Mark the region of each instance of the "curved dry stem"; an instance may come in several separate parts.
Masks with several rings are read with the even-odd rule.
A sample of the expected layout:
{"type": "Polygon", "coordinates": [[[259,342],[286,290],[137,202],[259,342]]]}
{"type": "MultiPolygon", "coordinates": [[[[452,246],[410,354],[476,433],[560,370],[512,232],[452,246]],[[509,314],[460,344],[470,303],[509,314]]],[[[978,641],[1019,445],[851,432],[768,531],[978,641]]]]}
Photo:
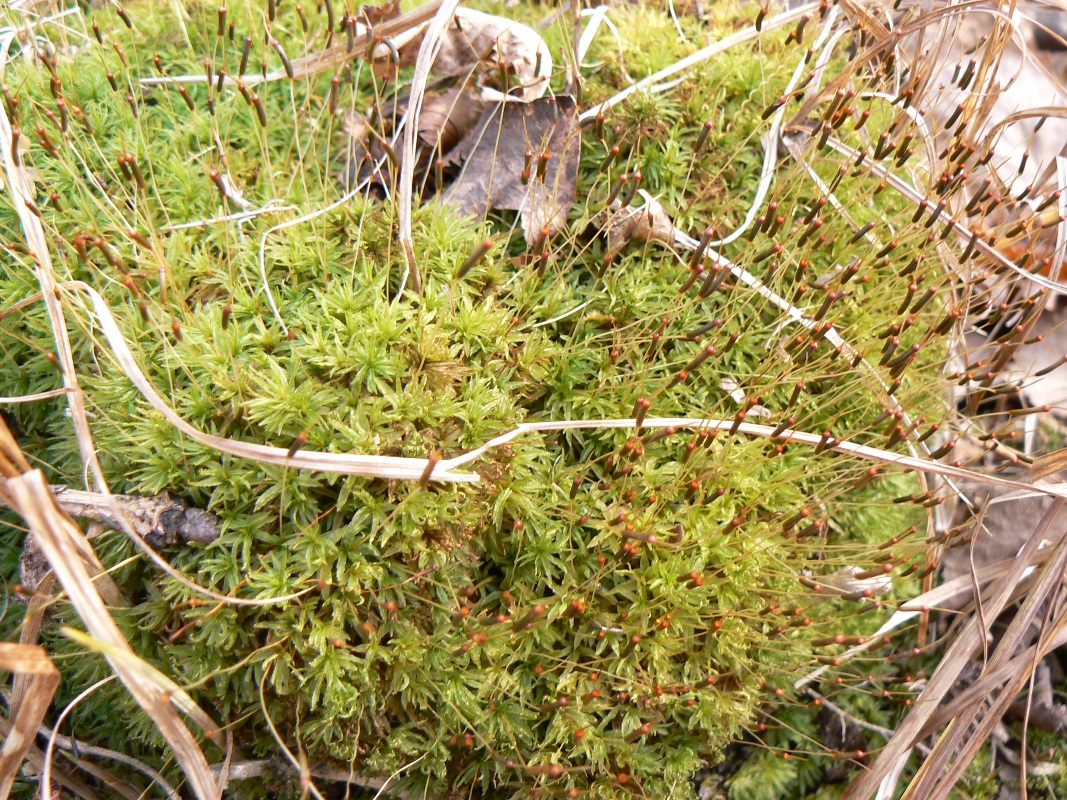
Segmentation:
{"type": "Polygon", "coordinates": [[[145,775],[162,788],[170,800],[180,800],[180,796],[173,786],[168,782],[155,770],[137,759],[111,749],[82,743],[76,743],[73,738],[60,735],[58,732],[69,715],[81,702],[102,686],[118,678],[118,674],[113,674],[89,686],[66,705],[51,730],[42,725],[39,729],[39,734],[48,738],[48,744],[45,751],[44,772],[41,783],[46,787],[50,784],[54,749],[58,747],[64,750],[72,751],[76,750],[85,754],[99,756],[118,761],[129,766],[145,775]]]}
{"type": "MultiPolygon", "coordinates": [[[[92,475],[98,491],[106,492],[107,488],[97,457],[90,430],[83,395],[78,384],[69,336],[59,299],[48,243],[40,218],[32,211],[37,208],[33,199],[36,193],[24,169],[16,162],[13,152],[12,130],[6,107],[0,107],[0,158],[2,158],[8,193],[23,230],[26,242],[35,261],[37,277],[52,327],[57,359],[67,391],[68,404],[83,465],[92,475]]],[[[8,52],[16,34],[10,30],[0,35],[0,79],[2,79],[9,56],[8,52]]]]}

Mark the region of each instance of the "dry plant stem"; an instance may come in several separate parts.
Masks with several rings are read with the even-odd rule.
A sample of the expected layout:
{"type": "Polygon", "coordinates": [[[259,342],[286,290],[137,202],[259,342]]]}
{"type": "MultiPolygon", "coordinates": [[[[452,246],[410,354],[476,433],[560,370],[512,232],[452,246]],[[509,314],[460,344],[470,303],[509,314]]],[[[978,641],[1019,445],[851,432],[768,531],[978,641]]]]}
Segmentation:
{"type": "Polygon", "coordinates": [[[405,275],[401,280],[397,296],[401,297],[409,274],[415,294],[422,294],[422,284],[414,249],[412,234],[413,192],[416,141],[421,111],[430,70],[442,44],[442,36],[450,23],[460,0],[443,0],[429,25],[419,49],[411,84],[408,111],[408,125],[404,128],[398,198],[398,239],[404,254],[406,265],[405,275]]]}
{"type": "Polygon", "coordinates": [[[833,703],[823,695],[813,689],[808,688],[805,692],[810,696],[820,701],[820,704],[839,716],[840,718],[849,722],[861,728],[875,733],[881,736],[888,741],[892,736],[894,732],[890,729],[867,721],[850,714],[838,706],[833,703]]]}
{"type": "MultiPolygon", "coordinates": [[[[976,618],[972,618],[961,631],[942,659],[924,690],[898,728],[896,733],[867,771],[861,774],[849,787],[843,796],[845,800],[864,800],[873,794],[896,760],[918,741],[929,719],[940,706],[942,699],[955,683],[961,671],[986,633],[976,618]]],[[[1052,503],[1036,529],[999,583],[985,612],[986,618],[995,619],[1005,608],[1039,545],[1041,538],[1056,516],[1067,504],[1067,499],[1060,497],[1052,503]]],[[[1055,562],[1061,564],[1067,558],[1067,547],[1061,542],[1055,562]]],[[[927,772],[921,770],[912,786],[919,782],[927,772]]]]}
{"type": "MultiPolygon", "coordinates": [[[[288,449],[241,442],[206,434],[194,428],[169,407],[140,370],[104,299],[88,285],[81,282],[68,282],[63,287],[83,292],[90,298],[97,321],[119,365],[152,406],[181,431],[195,440],[220,451],[262,462],[325,472],[417,481],[421,478],[428,463],[428,459],[325,453],[302,449],[289,458],[288,449]]],[[[950,465],[840,440],[829,449],[866,459],[951,478],[969,478],[979,482],[1052,497],[1067,497],[1067,484],[1031,485],[950,465]]],[[[505,444],[523,433],[581,429],[636,427],[635,419],[609,419],[605,420],[573,420],[521,423],[512,430],[463,455],[438,462],[432,476],[434,481],[477,482],[479,475],[453,471],[458,467],[475,460],[491,449],[505,444]]],[[[732,429],[737,421],[693,418],[647,418],[641,423],[645,428],[732,429]]],[[[780,440],[819,446],[821,436],[787,429],[776,436],[780,440]]],[[[741,422],[735,430],[746,435],[770,438],[776,433],[773,426],[741,422]]],[[[811,321],[800,317],[800,322],[810,325],[811,321]]]]}
{"type": "MultiPolygon", "coordinates": [[[[6,478],[3,488],[36,537],[52,568],[93,638],[106,648],[104,655],[139,704],[153,720],[174,751],[199,800],[217,800],[219,793],[209,771],[207,762],[195,739],[172,707],[170,701],[181,699],[156,676],[162,677],[137,658],[109,614],[80,558],[72,557],[79,549],[73,544],[85,535],[57,508],[42,474],[35,470],[6,478]]],[[[43,796],[51,797],[50,764],[46,763],[42,778],[43,796]]],[[[201,721],[208,719],[207,728],[212,732],[218,729],[201,711],[196,717],[201,721]]],[[[5,449],[15,448],[14,441],[9,440],[5,449]]]]}
{"type": "MultiPolygon", "coordinates": [[[[1012,678],[1021,674],[1028,676],[1031,667],[1050,652],[1067,644],[1067,617],[1062,613],[1050,627],[1055,631],[1054,635],[1027,648],[996,669],[990,671],[955,697],[952,706],[943,708],[931,717],[922,733],[923,738],[936,732],[939,728],[952,720],[957,707],[964,707],[987,700],[996,690],[1012,678]]],[[[1015,697],[1015,692],[1009,692],[1010,696],[1015,697]]]]}
{"type": "Polygon", "coordinates": [[[232,221],[241,222],[263,215],[276,214],[298,210],[297,206],[282,204],[275,201],[271,201],[265,205],[258,208],[245,211],[241,211],[208,219],[197,220],[165,226],[159,229],[161,233],[167,233],[185,229],[211,226],[232,221]]]}
{"type": "MultiPolygon", "coordinates": [[[[12,131],[6,108],[0,108],[0,156],[2,156],[8,191],[36,266],[37,277],[53,331],[57,356],[64,384],[68,390],[68,401],[83,466],[91,472],[98,490],[107,491],[92,440],[82,393],[78,385],[69,337],[59,300],[48,244],[40,219],[30,209],[36,192],[30,186],[23,169],[15,161],[12,149],[12,131]]],[[[14,31],[0,35],[0,78],[4,75],[8,51],[15,37],[14,31]]]]}
{"type": "MultiPolygon", "coordinates": [[[[48,242],[40,220],[30,209],[35,192],[31,190],[23,168],[15,162],[12,150],[12,131],[6,108],[0,108],[0,156],[3,160],[8,190],[36,266],[36,274],[52,327],[58,363],[61,370],[83,467],[91,473],[97,489],[105,493],[107,489],[92,440],[82,392],[78,385],[71,347],[50,257],[48,242]]],[[[93,572],[100,574],[100,590],[113,600],[121,598],[121,594],[89,545],[82,540],[74,543],[81,551],[79,555],[93,572]]],[[[8,52],[14,36],[13,31],[0,35],[0,79],[3,75],[8,52]]]]}
{"type": "MultiPolygon", "coordinates": [[[[84,800],[102,800],[97,791],[75,776],[70,774],[63,770],[57,768],[52,770],[56,779],[56,783],[84,800]]],[[[39,773],[43,771],[45,758],[44,753],[35,746],[27,750],[26,761],[39,773]]],[[[12,731],[11,723],[0,715],[0,737],[6,738],[12,731]]]]}
{"type": "MultiPolygon", "coordinates": [[[[758,37],[761,33],[753,26],[749,26],[707,46],[678,61],[673,64],[646,77],[579,115],[579,122],[583,123],[595,118],[599,112],[608,110],[634,93],[650,89],[653,85],[684,71],[733,47],[747,42],[758,37]]],[[[818,8],[818,3],[811,2],[765,20],[762,25],[762,30],[767,31],[788,25],[818,8]]]]}
{"type": "Polygon", "coordinates": [[[16,404],[34,402],[54,398],[68,393],[75,390],[69,387],[65,388],[52,390],[26,395],[7,397],[0,397],[0,405],[16,404]]]}
{"type": "Polygon", "coordinates": [[[1043,479],[1067,467],[1067,448],[1063,448],[1041,457],[1035,459],[1032,469],[1032,477],[1035,482],[1043,479]]]}
{"type": "MultiPolygon", "coordinates": [[[[958,714],[933,750],[929,759],[924,763],[905,796],[909,798],[924,798],[946,794],[955,783],[973,754],[985,739],[971,731],[971,724],[976,718],[986,698],[964,707],[957,702],[952,703],[958,714]],[[940,783],[939,795],[932,795],[933,790],[940,783]],[[949,767],[949,762],[955,755],[956,761],[949,767]],[[966,745],[961,754],[960,747],[965,741],[966,745]]],[[[1053,557],[1045,564],[1032,590],[1028,592],[1023,605],[1015,615],[983,671],[983,676],[1007,663],[1015,653],[1025,633],[1043,606],[1057,591],[1067,565],[1067,539],[1063,539],[1057,546],[1053,557]]],[[[1005,711],[1030,674],[1028,669],[1016,675],[995,702],[994,708],[1001,705],[1005,711]]],[[[1040,533],[1032,536],[1023,550],[1034,549],[1048,523],[1040,527],[1040,533]]],[[[1002,716],[990,710],[982,721],[982,727],[991,721],[995,724],[1002,716]]],[[[975,621],[984,631],[983,616],[979,615],[975,621]]],[[[1065,503],[1062,499],[1052,505],[1058,509],[1065,503]]],[[[996,618],[996,614],[987,616],[991,620],[996,618]]]]}
{"type": "MultiPolygon", "coordinates": [[[[981,483],[1008,487],[1021,491],[1033,492],[1061,500],[1067,499],[1067,483],[1032,486],[994,475],[985,474],[937,461],[923,459],[837,439],[829,446],[821,435],[788,429],[778,431],[777,427],[724,419],[675,417],[646,417],[640,427],[649,429],[668,428],[727,431],[733,429],[736,433],[763,438],[772,438],[777,442],[806,444],[815,447],[823,444],[825,449],[875,462],[898,466],[930,474],[959,479],[971,479],[981,483]]],[[[637,421],[634,417],[602,420],[580,420],[521,423],[514,429],[461,456],[439,462],[438,469],[451,469],[475,460],[490,449],[504,445],[524,433],[540,433],[566,430],[636,428],[637,421]]]]}
{"type": "MultiPolygon", "coordinates": [[[[104,299],[93,288],[82,282],[68,282],[63,288],[84,293],[90,300],[94,314],[116,360],[122,370],[154,408],[183,433],[202,444],[231,455],[286,467],[390,479],[419,480],[427,464],[427,459],[397,457],[323,453],[302,449],[290,455],[288,447],[278,447],[240,442],[204,433],[196,429],[179,416],[156,391],[139,367],[104,299]]],[[[433,480],[476,482],[478,475],[452,472],[440,465],[434,472],[433,480]]]]}
{"type": "Polygon", "coordinates": [[[0,800],[7,800],[21,765],[33,743],[36,732],[49,708],[60,678],[59,673],[44,649],[37,645],[9,643],[0,643],[0,668],[18,674],[30,676],[30,681],[17,713],[13,713],[12,729],[6,736],[0,756],[0,800]]]}
{"type": "Polygon", "coordinates": [[[124,800],[145,800],[145,794],[126,781],[118,777],[102,767],[86,759],[78,759],[68,756],[68,760],[81,771],[95,778],[101,785],[107,789],[109,795],[124,800]]]}

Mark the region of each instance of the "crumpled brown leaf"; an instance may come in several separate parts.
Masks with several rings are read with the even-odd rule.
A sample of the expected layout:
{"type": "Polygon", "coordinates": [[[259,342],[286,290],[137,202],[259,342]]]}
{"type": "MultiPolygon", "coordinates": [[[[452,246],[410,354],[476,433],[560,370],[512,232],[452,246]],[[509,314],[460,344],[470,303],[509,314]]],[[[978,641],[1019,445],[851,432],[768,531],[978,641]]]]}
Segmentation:
{"type": "Polygon", "coordinates": [[[669,216],[660,202],[642,189],[637,192],[645,202],[642,206],[630,205],[623,208],[618,200],[613,202],[611,208],[600,212],[593,221],[598,227],[604,228],[607,239],[607,259],[612,259],[632,240],[669,242],[673,239],[674,226],[669,216]]]}
{"type": "MultiPolygon", "coordinates": [[[[490,101],[501,101],[505,95],[528,103],[546,94],[552,66],[550,51],[540,35],[530,27],[505,18],[462,7],[457,10],[453,20],[441,42],[440,51],[431,68],[431,74],[443,77],[457,77],[477,73],[483,99],[490,101]]],[[[402,65],[413,65],[426,29],[424,25],[404,42],[396,44],[402,65]]],[[[375,58],[389,56],[388,51],[380,55],[376,50],[375,58]]]]}
{"type": "MultiPolygon", "coordinates": [[[[475,90],[466,85],[447,87],[439,91],[428,91],[424,98],[418,126],[418,158],[417,171],[421,173],[438,157],[445,158],[480,119],[486,104],[475,90]]],[[[385,121],[385,131],[375,135],[367,117],[352,110],[345,110],[340,127],[346,136],[346,161],[342,176],[344,184],[349,188],[364,180],[371,180],[376,183],[388,183],[392,180],[389,171],[375,171],[374,164],[387,154],[380,139],[393,133],[389,121],[401,118],[406,112],[409,97],[403,95],[377,115],[385,121]]],[[[394,149],[388,156],[399,158],[400,154],[394,149]]]]}
{"type": "Polygon", "coordinates": [[[543,228],[551,235],[562,229],[575,198],[580,144],[580,130],[574,100],[567,95],[537,99],[529,103],[507,102],[491,106],[485,110],[478,124],[453,149],[449,156],[450,164],[464,164],[461,173],[444,194],[442,200],[457,207],[463,213],[481,217],[493,209],[519,211],[526,240],[530,243],[541,240],[543,228]],[[533,153],[531,170],[536,173],[538,157],[547,152],[549,157],[543,178],[532,177],[523,185],[522,173],[526,163],[525,154],[528,149],[533,153]]]}
{"type": "Polygon", "coordinates": [[[418,133],[420,144],[427,148],[447,155],[465,135],[471,130],[481,117],[485,104],[476,92],[464,85],[450,88],[438,93],[427,93],[423,101],[419,118],[418,133]]]}

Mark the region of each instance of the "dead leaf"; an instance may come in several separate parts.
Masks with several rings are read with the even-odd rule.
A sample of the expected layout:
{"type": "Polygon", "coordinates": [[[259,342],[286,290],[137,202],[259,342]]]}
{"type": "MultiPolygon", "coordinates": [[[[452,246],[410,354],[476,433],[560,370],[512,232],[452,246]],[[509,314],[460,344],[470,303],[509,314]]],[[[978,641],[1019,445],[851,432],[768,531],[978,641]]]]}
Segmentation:
{"type": "Polygon", "coordinates": [[[377,5],[363,5],[359,8],[359,12],[362,16],[365,22],[372,26],[399,17],[401,13],[400,0],[387,0],[387,2],[377,5]]]}
{"type": "MultiPolygon", "coordinates": [[[[448,157],[453,149],[481,118],[485,105],[479,94],[468,86],[454,86],[426,93],[419,118],[416,174],[421,176],[440,155],[451,166],[448,157]]],[[[348,189],[365,180],[391,188],[392,174],[390,170],[376,170],[374,165],[385,157],[394,162],[398,170],[400,153],[395,149],[388,151],[382,146],[382,139],[393,133],[389,121],[406,116],[409,97],[405,94],[380,107],[376,115],[385,125],[385,131],[375,132],[367,116],[347,109],[342,117],[341,130],[345,140],[345,165],[342,171],[342,180],[348,189]]]]}
{"type": "Polygon", "coordinates": [[[659,201],[643,190],[638,191],[645,203],[641,206],[628,206],[620,209],[618,201],[595,220],[599,225],[606,228],[608,259],[612,258],[633,240],[670,242],[673,236],[674,228],[672,221],[659,201]]]}
{"type": "Polygon", "coordinates": [[[485,104],[476,92],[464,85],[447,89],[443,92],[431,94],[427,93],[423,101],[419,120],[418,131],[420,143],[429,151],[438,151],[444,155],[448,154],[455,146],[475,125],[481,117],[485,104]]]}
{"type": "Polygon", "coordinates": [[[457,207],[462,213],[482,217],[493,209],[519,211],[528,243],[539,240],[544,227],[550,236],[562,229],[575,198],[580,142],[580,131],[574,100],[567,95],[537,99],[530,103],[504,102],[487,108],[476,126],[453,150],[449,157],[451,164],[463,163],[462,173],[443,195],[444,201],[457,207]],[[543,178],[531,177],[526,185],[522,179],[527,149],[533,154],[531,170],[536,173],[539,156],[544,153],[549,154],[543,178]]]}
{"type": "MultiPolygon", "coordinates": [[[[996,499],[1009,491],[961,480],[960,488],[970,497],[976,508],[985,507],[980,526],[975,530],[973,547],[961,546],[947,549],[942,559],[942,576],[945,582],[962,575],[970,575],[973,566],[977,571],[1003,560],[1015,558],[1034,531],[1038,529],[1042,518],[1054,501],[1047,497],[1032,497],[1001,501],[996,499]]],[[[1059,534],[1048,538],[1058,538],[1067,527],[1067,510],[1059,513],[1047,530],[1049,534],[1059,534]]],[[[960,607],[962,603],[947,602],[947,607],[960,607]]]]}
{"type": "MultiPolygon", "coordinates": [[[[547,90],[552,64],[550,51],[540,35],[530,27],[505,18],[462,7],[457,10],[452,23],[442,38],[440,49],[431,69],[433,75],[456,77],[478,73],[478,83],[483,87],[482,96],[486,101],[501,101],[505,95],[528,102],[543,96],[547,90]]],[[[401,65],[413,64],[423,38],[425,27],[417,35],[397,46],[401,65]]]]}

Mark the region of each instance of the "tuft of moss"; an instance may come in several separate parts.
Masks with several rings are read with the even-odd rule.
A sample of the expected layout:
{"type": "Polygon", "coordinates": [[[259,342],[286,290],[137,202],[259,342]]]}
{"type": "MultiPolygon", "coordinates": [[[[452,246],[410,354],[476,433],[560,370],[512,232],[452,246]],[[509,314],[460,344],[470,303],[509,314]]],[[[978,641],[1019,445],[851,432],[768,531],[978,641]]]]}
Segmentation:
{"type": "MultiPolygon", "coordinates": [[[[135,559],[116,572],[132,606],[113,612],[138,654],[179,681],[233,733],[240,753],[259,756],[280,752],[266,720],[313,764],[350,764],[359,775],[400,773],[399,785],[433,797],[472,792],[481,796],[687,796],[690,776],[744,729],[757,730],[769,708],[794,709],[793,681],[843,649],[826,637],[852,640],[876,627],[856,602],[811,587],[844,568],[877,569],[888,552],[878,547],[923,519],[915,481],[894,472],[867,483],[869,464],[831,452],[726,432],[702,438],[691,430],[575,429],[520,437],[474,461],[475,485],[420,485],[290,470],[220,454],[180,434],[153,410],[120,372],[75,290],[63,296],[100,459],[113,491],[174,494],[219,515],[224,534],[210,546],[169,550],[170,562],[197,583],[242,599],[302,595],[266,606],[215,605],[135,559]]],[[[276,56],[262,45],[260,9],[228,2],[237,41],[215,37],[216,9],[197,4],[180,28],[169,13],[146,2],[125,7],[137,28],[128,32],[111,11],[92,11],[107,44],[77,43],[52,60],[65,99],[85,110],[90,127],[74,120],[54,155],[32,133],[55,105],[48,71],[35,62],[10,66],[8,74],[60,280],[86,280],[106,297],[143,370],[179,414],[202,432],[285,447],[306,433],[306,449],[419,457],[460,454],[525,421],[629,418],[639,398],[651,398],[649,415],[731,419],[742,410],[773,425],[795,415],[794,429],[903,450],[886,438],[884,368],[854,364],[819,336],[804,338],[762,294],[731,278],[706,297],[679,291],[689,273],[684,258],[659,245],[631,242],[600,279],[604,241],[591,226],[619,172],[642,168],[644,188],[664,204],[681,230],[729,229],[745,216],[760,169],[762,114],[802,51],[773,37],[700,66],[678,92],[635,96],[609,116],[606,142],[583,136],[577,203],[542,275],[528,266],[511,216],[465,220],[428,196],[415,212],[414,240],[425,291],[397,296],[403,265],[392,202],[357,195],[327,212],[268,235],[269,226],[336,201],[346,142],[327,106],[331,74],[261,86],[268,127],[238,93],[191,87],[192,112],[171,84],[138,90],[141,76],[200,74],[204,57],[233,73],[245,31],[254,36],[252,65],[276,56]],[[223,167],[254,207],[274,201],[296,209],[176,229],[237,210],[217,193],[209,174],[223,167]],[[491,231],[502,242],[462,281],[457,268],[491,231]],[[266,234],[263,268],[289,337],[272,313],[259,274],[259,243],[266,234]],[[710,117],[714,143],[694,158],[692,142],[710,117]],[[146,178],[143,190],[116,159],[128,152],[146,178]],[[715,352],[684,381],[674,379],[709,344],[715,352]],[[624,149],[615,166],[600,172],[606,146],[624,149]]],[[[920,279],[906,268],[928,236],[901,204],[872,199],[878,180],[865,172],[842,181],[837,193],[850,213],[824,211],[822,235],[798,242],[821,195],[802,166],[787,163],[772,194],[785,221],[774,260],[755,260],[773,242],[765,232],[723,248],[775,292],[815,315],[853,255],[864,265],[828,316],[839,333],[877,366],[887,326],[913,316],[898,346],[904,351],[945,316],[939,299],[911,313],[910,285],[944,286],[931,254],[920,279]],[[851,238],[856,224],[884,217],[902,242],[888,258],[873,258],[880,246],[851,238]]],[[[44,310],[32,304],[0,319],[0,395],[23,394],[57,386],[44,310]]],[[[166,764],[162,738],[114,682],[100,689],[73,714],[78,735],[166,764]]],[[[15,406],[7,414],[27,451],[57,482],[80,485],[82,468],[61,399],[15,406]]],[[[668,17],[644,5],[626,10],[629,50],[591,75],[585,92],[596,101],[612,93],[620,63],[639,78],[693,46],[643,47],[673,30],[668,17]]],[[[940,419],[938,338],[932,338],[894,395],[910,414],[940,419]]],[[[106,665],[48,630],[69,698],[106,673],[106,665]]],[[[344,75],[343,105],[360,111],[392,89],[356,62],[344,75]]],[[[18,300],[36,291],[30,259],[15,246],[0,276],[0,296],[18,300]]],[[[898,589],[914,588],[908,565],[923,566],[922,539],[913,534],[888,551],[898,589]]],[[[292,53],[306,45],[295,8],[285,4],[271,32],[292,53]]],[[[106,565],[122,565],[138,552],[122,535],[107,532],[94,542],[106,565]]],[[[9,245],[22,240],[14,209],[0,203],[0,234],[9,245]]],[[[830,152],[807,154],[814,170],[829,181],[844,161],[830,152]]],[[[796,767],[775,761],[775,785],[795,779],[796,767]]],[[[801,738],[767,739],[775,750],[801,747],[801,738]]],[[[21,530],[5,532],[6,553],[18,547],[21,530]]]]}

